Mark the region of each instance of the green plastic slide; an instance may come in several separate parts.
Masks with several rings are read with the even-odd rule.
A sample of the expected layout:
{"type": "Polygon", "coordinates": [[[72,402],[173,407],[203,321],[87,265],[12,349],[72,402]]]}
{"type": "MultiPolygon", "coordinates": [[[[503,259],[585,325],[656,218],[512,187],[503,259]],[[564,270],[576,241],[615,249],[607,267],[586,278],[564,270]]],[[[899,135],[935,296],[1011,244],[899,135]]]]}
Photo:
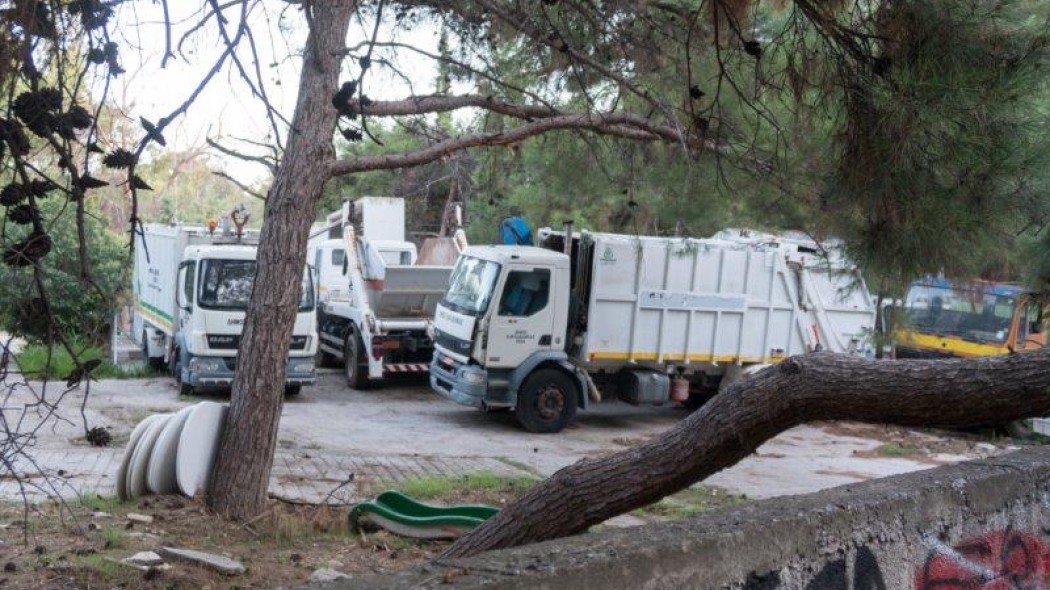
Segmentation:
{"type": "Polygon", "coordinates": [[[435,539],[459,537],[480,524],[498,512],[498,508],[484,505],[464,505],[445,507],[432,505],[420,502],[397,491],[389,490],[379,495],[375,500],[359,503],[351,511],[349,516],[351,529],[358,530],[364,525],[375,525],[398,535],[416,538],[435,539]]]}

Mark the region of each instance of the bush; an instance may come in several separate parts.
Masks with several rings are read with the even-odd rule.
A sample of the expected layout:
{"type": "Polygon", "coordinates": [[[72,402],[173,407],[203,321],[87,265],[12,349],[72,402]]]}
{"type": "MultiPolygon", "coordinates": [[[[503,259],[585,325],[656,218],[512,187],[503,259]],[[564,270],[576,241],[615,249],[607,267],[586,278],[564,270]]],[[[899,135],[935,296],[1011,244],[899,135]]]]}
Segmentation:
{"type": "MultiPolygon", "coordinates": [[[[59,344],[29,343],[14,357],[22,373],[29,379],[66,379],[73,371],[75,364],[68,352],[59,344]]],[[[113,364],[98,346],[87,344],[81,341],[73,340],[70,344],[81,363],[97,359],[103,362],[91,372],[93,378],[128,378],[152,375],[156,373],[147,367],[127,370],[113,364]]]]}
{"type": "MultiPolygon", "coordinates": [[[[14,268],[0,264],[0,328],[15,335],[38,341],[48,341],[57,332],[67,337],[100,345],[107,341],[111,322],[128,282],[129,257],[122,238],[107,230],[99,220],[89,215],[85,216],[85,234],[90,262],[91,281],[81,279],[81,262],[74,207],[55,200],[41,201],[41,212],[53,244],[51,252],[41,262],[41,281],[46,300],[41,296],[32,267],[14,268]],[[54,321],[49,321],[48,309],[54,321]]],[[[15,226],[9,223],[3,236],[3,243],[10,243],[23,237],[30,226],[15,226]]]]}

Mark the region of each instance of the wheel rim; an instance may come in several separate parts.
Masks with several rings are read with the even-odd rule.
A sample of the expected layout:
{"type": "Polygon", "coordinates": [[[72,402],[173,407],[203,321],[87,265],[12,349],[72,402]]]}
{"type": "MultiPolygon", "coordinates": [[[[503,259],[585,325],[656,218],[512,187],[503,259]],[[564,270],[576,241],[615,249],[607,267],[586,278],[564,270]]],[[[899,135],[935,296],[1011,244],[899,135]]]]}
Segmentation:
{"type": "Polygon", "coordinates": [[[558,386],[553,383],[547,383],[539,388],[537,392],[536,404],[537,414],[540,419],[546,422],[555,421],[560,417],[565,408],[565,394],[558,386]]]}

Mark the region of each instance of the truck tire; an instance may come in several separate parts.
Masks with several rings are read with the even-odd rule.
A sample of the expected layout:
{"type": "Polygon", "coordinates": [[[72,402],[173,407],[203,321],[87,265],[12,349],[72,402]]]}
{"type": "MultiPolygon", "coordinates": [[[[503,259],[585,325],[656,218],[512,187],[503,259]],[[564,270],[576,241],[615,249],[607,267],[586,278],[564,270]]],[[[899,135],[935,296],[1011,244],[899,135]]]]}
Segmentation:
{"type": "Polygon", "coordinates": [[[356,330],[349,329],[344,344],[344,371],[348,386],[353,389],[360,390],[366,389],[369,384],[367,362],[362,363],[364,352],[364,347],[361,339],[356,330]]]}
{"type": "Polygon", "coordinates": [[[291,397],[298,396],[301,392],[302,388],[302,384],[296,384],[292,385],[286,385],[284,389],[284,395],[287,397],[291,397]]]}
{"type": "Polygon", "coordinates": [[[575,416],[578,403],[579,392],[576,383],[563,372],[555,369],[539,369],[530,374],[524,381],[520,389],[514,415],[525,430],[535,433],[557,433],[570,423],[575,416]]]}
{"type": "Polygon", "coordinates": [[[179,388],[179,394],[182,396],[193,396],[195,393],[195,386],[182,382],[181,369],[181,352],[177,347],[174,351],[172,363],[171,363],[173,375],[179,388]]]}

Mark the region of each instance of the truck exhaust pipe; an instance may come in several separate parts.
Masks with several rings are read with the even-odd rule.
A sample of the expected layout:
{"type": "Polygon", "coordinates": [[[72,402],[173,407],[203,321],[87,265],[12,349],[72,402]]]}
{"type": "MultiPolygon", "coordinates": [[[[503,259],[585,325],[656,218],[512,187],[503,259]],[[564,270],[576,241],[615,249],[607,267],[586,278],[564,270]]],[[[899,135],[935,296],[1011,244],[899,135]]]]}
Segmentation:
{"type": "Polygon", "coordinates": [[[573,235],[572,234],[574,221],[570,219],[563,222],[565,237],[563,252],[568,256],[571,256],[573,235]]]}

